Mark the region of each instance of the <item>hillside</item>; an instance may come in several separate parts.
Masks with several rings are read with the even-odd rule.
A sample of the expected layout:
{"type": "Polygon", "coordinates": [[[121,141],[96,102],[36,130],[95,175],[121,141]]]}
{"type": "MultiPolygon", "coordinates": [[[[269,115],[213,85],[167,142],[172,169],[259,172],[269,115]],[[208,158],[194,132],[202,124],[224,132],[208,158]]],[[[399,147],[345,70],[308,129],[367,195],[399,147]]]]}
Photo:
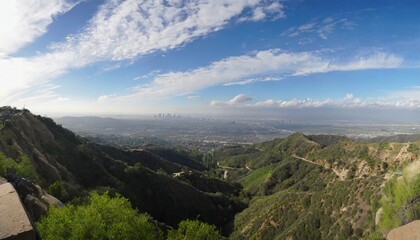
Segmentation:
{"type": "MultiPolygon", "coordinates": [[[[225,175],[229,181],[236,181],[242,184],[244,188],[243,196],[249,200],[249,206],[244,211],[236,215],[234,224],[235,228],[231,236],[234,239],[355,239],[366,238],[380,230],[375,224],[375,216],[380,204],[380,200],[384,194],[382,190],[388,180],[399,176],[400,170],[411,163],[420,161],[420,143],[383,143],[371,144],[359,143],[344,137],[326,136],[308,136],[298,133],[283,139],[278,139],[260,144],[246,147],[224,147],[206,157],[219,165],[219,173],[229,171],[225,175]]],[[[414,170],[414,174],[419,174],[419,170],[414,170]]]]}
{"type": "Polygon", "coordinates": [[[139,211],[148,213],[156,220],[173,227],[185,219],[201,220],[215,225],[232,239],[359,239],[374,236],[386,236],[390,229],[418,218],[420,189],[413,187],[419,182],[420,142],[402,143],[391,142],[371,143],[362,143],[342,136],[293,134],[286,138],[273,140],[253,145],[225,146],[205,154],[202,158],[185,150],[176,150],[150,145],[134,149],[125,149],[96,143],[80,137],[47,118],[34,115],[28,111],[5,107],[0,109],[0,176],[4,176],[10,166],[21,176],[34,180],[46,191],[68,204],[78,203],[78,198],[87,196],[92,190],[114,194],[118,193],[127,198],[139,211]],[[401,215],[401,211],[408,211],[410,215],[401,215]]]}
{"type": "Polygon", "coordinates": [[[135,151],[127,151],[107,146],[99,145],[77,136],[70,131],[61,127],[48,118],[33,115],[28,110],[18,110],[5,107],[0,109],[1,113],[0,146],[0,155],[4,155],[0,160],[0,175],[5,174],[7,162],[14,161],[17,165],[23,159],[28,159],[23,166],[31,171],[17,173],[30,173],[28,177],[34,179],[45,189],[49,189],[55,193],[56,197],[65,202],[84,195],[89,191],[94,189],[103,191],[118,192],[129,198],[133,205],[142,212],[147,212],[155,219],[172,226],[187,218],[203,220],[222,228],[231,221],[235,213],[240,210],[242,205],[235,199],[240,190],[236,187],[222,181],[205,177],[201,172],[205,167],[200,163],[190,158],[184,153],[179,153],[172,150],[146,149],[135,151]],[[171,176],[177,172],[183,172],[179,178],[171,176]]]}

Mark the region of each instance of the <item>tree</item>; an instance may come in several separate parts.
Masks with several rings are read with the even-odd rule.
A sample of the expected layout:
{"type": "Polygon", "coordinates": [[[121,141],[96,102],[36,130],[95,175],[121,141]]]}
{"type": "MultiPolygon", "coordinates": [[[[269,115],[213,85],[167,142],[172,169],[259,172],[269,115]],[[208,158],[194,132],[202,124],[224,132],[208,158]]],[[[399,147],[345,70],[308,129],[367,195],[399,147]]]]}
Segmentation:
{"type": "Polygon", "coordinates": [[[168,240],[187,240],[191,239],[191,240],[195,239],[206,240],[214,240],[223,239],[217,229],[216,226],[204,223],[197,220],[185,220],[180,222],[177,230],[172,230],[168,232],[168,240]]]}
{"type": "Polygon", "coordinates": [[[82,205],[77,206],[69,204],[62,208],[54,208],[50,209],[48,215],[44,217],[37,223],[37,227],[43,239],[110,239],[148,239],[152,240],[161,238],[161,231],[151,222],[151,218],[146,214],[139,214],[131,206],[130,202],[125,198],[118,195],[112,199],[107,193],[100,195],[96,193],[91,193],[86,203],[82,205]]]}

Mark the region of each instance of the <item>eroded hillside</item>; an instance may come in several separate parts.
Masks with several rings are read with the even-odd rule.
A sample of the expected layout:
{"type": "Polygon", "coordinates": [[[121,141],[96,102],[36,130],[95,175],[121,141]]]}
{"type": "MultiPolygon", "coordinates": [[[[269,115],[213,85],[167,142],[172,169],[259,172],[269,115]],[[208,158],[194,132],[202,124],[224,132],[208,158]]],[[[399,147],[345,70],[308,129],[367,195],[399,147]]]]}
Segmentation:
{"type": "Polygon", "coordinates": [[[360,143],[344,137],[314,136],[307,136],[297,133],[283,139],[278,139],[260,144],[247,147],[225,147],[209,155],[208,158],[218,162],[219,172],[223,171],[228,180],[240,182],[244,188],[244,195],[249,201],[249,207],[235,216],[235,229],[231,237],[235,239],[354,239],[365,238],[376,231],[375,218],[383,194],[382,190],[388,180],[401,174],[401,169],[412,163],[420,161],[419,143],[360,143]]]}

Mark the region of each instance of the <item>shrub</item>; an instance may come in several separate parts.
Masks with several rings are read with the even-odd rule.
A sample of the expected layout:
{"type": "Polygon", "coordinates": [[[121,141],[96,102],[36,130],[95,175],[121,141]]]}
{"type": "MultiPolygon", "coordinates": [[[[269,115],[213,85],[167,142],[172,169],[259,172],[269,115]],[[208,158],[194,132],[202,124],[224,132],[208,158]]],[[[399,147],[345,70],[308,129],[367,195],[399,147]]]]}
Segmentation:
{"type": "Polygon", "coordinates": [[[20,156],[16,161],[10,158],[6,158],[1,152],[0,154],[0,176],[2,176],[6,175],[7,171],[7,169],[13,169],[16,173],[18,175],[32,180],[39,181],[39,178],[37,174],[32,166],[32,164],[29,158],[25,156],[20,156]]]}
{"type": "Polygon", "coordinates": [[[132,208],[128,200],[118,195],[112,199],[106,192],[103,196],[96,193],[91,193],[87,203],[77,206],[69,204],[62,208],[51,208],[47,216],[42,218],[36,225],[43,239],[137,239],[157,239],[161,237],[160,231],[151,223],[151,218],[146,214],[139,214],[132,208]]]}
{"type": "Polygon", "coordinates": [[[190,239],[211,240],[217,240],[222,238],[215,226],[204,223],[197,220],[183,220],[179,225],[178,230],[172,230],[168,232],[168,240],[181,240],[190,239]]]}
{"type": "Polygon", "coordinates": [[[412,178],[407,177],[407,173],[404,173],[401,179],[394,178],[387,183],[384,189],[385,196],[381,201],[381,205],[383,209],[383,214],[381,218],[380,225],[381,229],[387,230],[399,226],[417,218],[420,214],[420,202],[414,200],[420,197],[420,174],[418,174],[412,178]]]}
{"type": "Polygon", "coordinates": [[[55,182],[49,186],[47,192],[54,196],[55,197],[61,200],[68,195],[61,183],[62,182],[57,181],[55,182]]]}

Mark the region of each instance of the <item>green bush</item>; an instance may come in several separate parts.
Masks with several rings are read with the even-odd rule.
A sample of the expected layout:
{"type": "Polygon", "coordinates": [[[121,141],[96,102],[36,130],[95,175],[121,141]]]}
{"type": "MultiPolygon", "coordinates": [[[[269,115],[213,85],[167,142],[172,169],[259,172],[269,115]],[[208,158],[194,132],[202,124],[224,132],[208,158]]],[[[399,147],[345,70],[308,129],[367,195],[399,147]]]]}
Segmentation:
{"type": "Polygon", "coordinates": [[[55,182],[49,186],[47,192],[57,198],[61,200],[68,195],[68,194],[62,185],[61,182],[57,181],[55,182]]]}
{"type": "Polygon", "coordinates": [[[69,204],[62,208],[51,208],[47,216],[42,218],[36,225],[43,239],[114,239],[157,239],[161,238],[161,232],[152,224],[151,219],[147,214],[140,214],[135,211],[128,200],[118,195],[112,199],[108,194],[100,195],[96,193],[91,193],[87,203],[77,206],[69,204]]]}
{"type": "Polygon", "coordinates": [[[411,201],[412,201],[420,196],[420,173],[410,179],[405,172],[401,178],[394,178],[387,183],[384,189],[385,197],[381,200],[381,204],[383,211],[380,223],[380,227],[384,230],[388,230],[392,228],[397,227],[401,225],[417,218],[420,214],[420,202],[412,204],[411,201]]]}
{"type": "Polygon", "coordinates": [[[31,162],[29,158],[25,156],[20,156],[16,161],[10,158],[6,158],[1,152],[0,154],[0,176],[5,176],[7,172],[7,169],[13,169],[16,173],[18,175],[32,180],[39,181],[39,178],[33,167],[31,162]]]}
{"type": "Polygon", "coordinates": [[[222,238],[215,226],[204,223],[197,220],[183,220],[179,225],[178,230],[172,230],[168,232],[168,240],[190,240],[188,239],[194,240],[198,239],[203,240],[213,240],[222,239],[222,238]]]}

